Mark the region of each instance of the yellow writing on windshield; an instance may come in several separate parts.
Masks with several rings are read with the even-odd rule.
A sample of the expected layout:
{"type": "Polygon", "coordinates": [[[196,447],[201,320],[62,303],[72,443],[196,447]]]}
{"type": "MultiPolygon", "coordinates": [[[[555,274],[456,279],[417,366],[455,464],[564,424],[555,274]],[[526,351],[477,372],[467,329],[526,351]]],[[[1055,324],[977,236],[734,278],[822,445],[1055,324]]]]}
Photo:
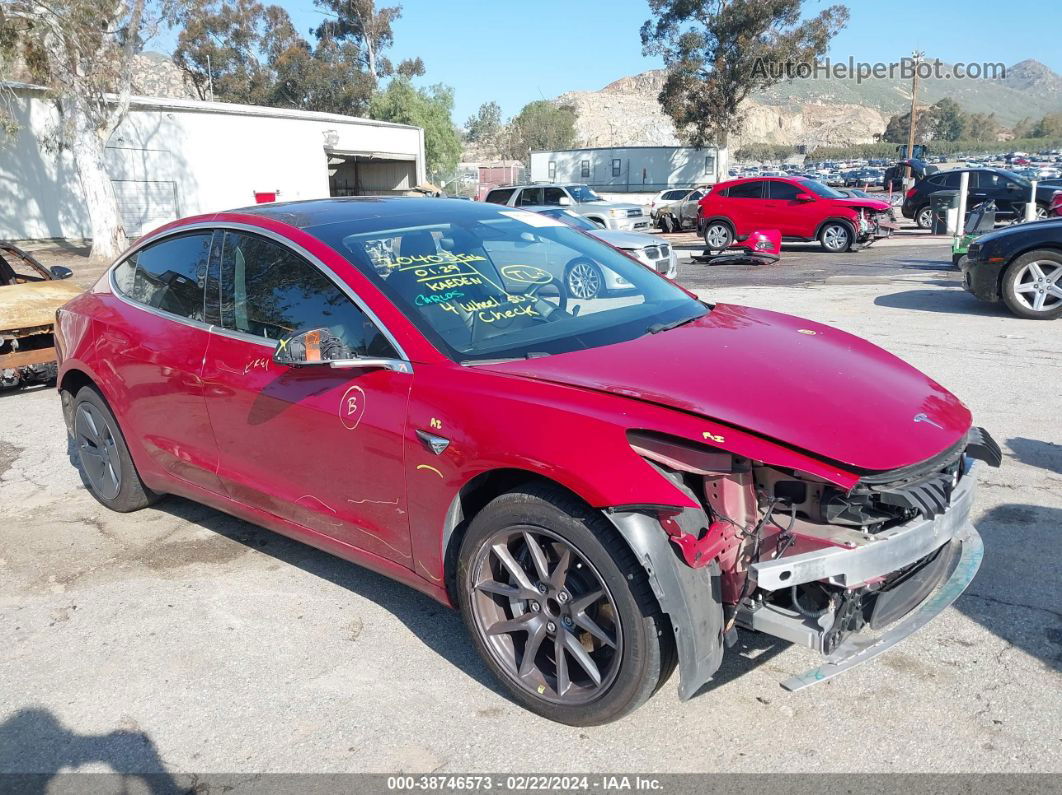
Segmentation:
{"type": "Polygon", "coordinates": [[[536,266],[524,265],[507,265],[500,269],[501,274],[507,279],[516,282],[531,284],[545,284],[551,282],[553,278],[552,274],[545,270],[536,266]]]}

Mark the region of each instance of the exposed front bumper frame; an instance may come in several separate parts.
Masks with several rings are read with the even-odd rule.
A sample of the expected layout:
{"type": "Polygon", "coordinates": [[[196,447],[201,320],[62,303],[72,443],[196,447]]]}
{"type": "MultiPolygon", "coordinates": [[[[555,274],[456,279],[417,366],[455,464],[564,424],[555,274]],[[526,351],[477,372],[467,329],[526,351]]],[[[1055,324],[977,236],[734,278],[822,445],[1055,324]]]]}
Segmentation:
{"type": "Polygon", "coordinates": [[[834,585],[851,588],[876,577],[898,570],[923,558],[950,541],[967,525],[975,488],[972,461],[968,458],[966,469],[952,496],[948,510],[932,519],[918,519],[861,540],[856,548],[832,546],[797,555],[755,563],[750,568],[759,588],[772,591],[803,583],[825,580],[834,585]]]}
{"type": "Polygon", "coordinates": [[[965,522],[953,537],[963,545],[949,577],[918,607],[879,636],[873,637],[860,633],[849,636],[822,664],[802,674],[789,678],[781,683],[787,690],[796,691],[826,680],[873,659],[921,628],[938,615],[964,592],[978,571],[983,557],[983,541],[971,523],[965,522]]]}

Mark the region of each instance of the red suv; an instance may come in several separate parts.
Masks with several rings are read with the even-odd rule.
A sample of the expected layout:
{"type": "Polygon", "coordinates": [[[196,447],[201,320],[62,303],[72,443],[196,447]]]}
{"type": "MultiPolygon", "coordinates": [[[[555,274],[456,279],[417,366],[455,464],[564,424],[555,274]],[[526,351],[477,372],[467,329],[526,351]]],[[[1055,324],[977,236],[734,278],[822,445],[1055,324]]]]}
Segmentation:
{"type": "Polygon", "coordinates": [[[864,247],[890,234],[893,226],[888,216],[890,206],[887,202],[870,199],[853,198],[813,180],[802,178],[744,178],[718,184],[700,202],[699,230],[709,250],[722,250],[758,229],[778,229],[784,240],[807,241],[818,240],[827,252],[841,252],[864,247]]]}

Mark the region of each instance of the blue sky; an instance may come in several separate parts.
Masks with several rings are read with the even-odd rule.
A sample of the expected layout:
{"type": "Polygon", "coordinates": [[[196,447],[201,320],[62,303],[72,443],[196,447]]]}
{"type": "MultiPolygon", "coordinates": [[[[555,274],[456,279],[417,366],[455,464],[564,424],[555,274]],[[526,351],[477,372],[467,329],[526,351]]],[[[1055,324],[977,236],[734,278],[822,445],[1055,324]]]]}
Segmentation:
{"type": "MultiPolygon", "coordinates": [[[[422,83],[444,82],[455,89],[454,120],[460,124],[485,101],[498,101],[507,117],[516,113],[525,103],[572,90],[597,90],[616,78],[662,65],[657,60],[643,57],[638,32],[649,11],[643,0],[400,0],[404,13],[395,26],[395,46],[389,54],[394,62],[413,54],[423,57],[428,71],[422,83]]],[[[1056,45],[1062,24],[1062,4],[1055,0],[877,0],[847,0],[852,15],[848,27],[836,37],[828,54],[834,59],[892,62],[918,48],[946,62],[1000,61],[1008,65],[1031,57],[1062,73],[1062,49],[1056,45]]],[[[287,9],[303,35],[323,19],[311,0],[272,0],[287,9]]],[[[831,3],[826,0],[805,0],[805,13],[814,14],[831,3]]],[[[173,46],[168,36],[154,45],[163,51],[173,46]]],[[[377,5],[393,5],[397,0],[377,0],[377,5]]]]}

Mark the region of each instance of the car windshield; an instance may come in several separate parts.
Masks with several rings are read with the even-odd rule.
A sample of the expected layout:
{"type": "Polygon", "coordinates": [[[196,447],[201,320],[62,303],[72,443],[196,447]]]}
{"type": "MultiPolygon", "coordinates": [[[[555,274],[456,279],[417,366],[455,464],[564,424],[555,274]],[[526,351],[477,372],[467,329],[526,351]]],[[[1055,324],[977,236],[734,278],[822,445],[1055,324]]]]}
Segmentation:
{"type": "Polygon", "coordinates": [[[558,220],[571,227],[587,231],[592,231],[600,229],[599,227],[582,216],[570,210],[563,209],[561,210],[547,210],[541,211],[541,214],[558,220]]]}
{"type": "Polygon", "coordinates": [[[700,317],[709,309],[673,284],[600,241],[557,220],[534,212],[461,203],[461,210],[434,208],[325,224],[305,230],[341,253],[376,285],[441,352],[458,362],[521,358],[573,351],[621,342],[700,317]]]}
{"type": "Polygon", "coordinates": [[[800,179],[801,184],[809,190],[821,197],[834,199],[839,198],[845,198],[844,194],[815,180],[805,179],[800,179]]]}
{"type": "Polygon", "coordinates": [[[602,198],[586,185],[571,185],[566,188],[575,201],[582,202],[603,201],[602,198]]]}

